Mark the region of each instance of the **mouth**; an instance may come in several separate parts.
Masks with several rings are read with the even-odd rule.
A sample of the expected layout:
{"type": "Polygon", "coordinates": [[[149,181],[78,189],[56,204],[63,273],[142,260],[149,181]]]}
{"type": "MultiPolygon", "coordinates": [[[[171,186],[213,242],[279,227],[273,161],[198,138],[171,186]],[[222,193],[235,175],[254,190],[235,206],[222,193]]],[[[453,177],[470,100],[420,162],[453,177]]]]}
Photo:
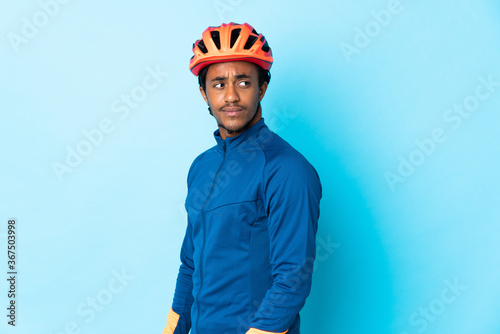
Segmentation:
{"type": "Polygon", "coordinates": [[[242,112],[243,110],[242,108],[236,107],[225,107],[227,108],[223,108],[222,110],[226,115],[231,116],[235,116],[242,112]]]}

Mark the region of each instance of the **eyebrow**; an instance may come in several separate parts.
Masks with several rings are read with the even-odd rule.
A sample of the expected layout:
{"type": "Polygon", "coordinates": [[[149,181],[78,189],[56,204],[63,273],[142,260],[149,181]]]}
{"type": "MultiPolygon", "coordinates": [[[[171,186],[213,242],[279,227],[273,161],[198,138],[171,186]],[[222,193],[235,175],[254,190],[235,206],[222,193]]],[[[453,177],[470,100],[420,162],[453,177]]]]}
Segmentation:
{"type": "MultiPolygon", "coordinates": [[[[235,75],[236,79],[251,79],[251,76],[246,74],[239,74],[235,75]]],[[[228,77],[223,76],[219,76],[211,80],[211,82],[218,81],[224,81],[228,79],[228,77]]]]}

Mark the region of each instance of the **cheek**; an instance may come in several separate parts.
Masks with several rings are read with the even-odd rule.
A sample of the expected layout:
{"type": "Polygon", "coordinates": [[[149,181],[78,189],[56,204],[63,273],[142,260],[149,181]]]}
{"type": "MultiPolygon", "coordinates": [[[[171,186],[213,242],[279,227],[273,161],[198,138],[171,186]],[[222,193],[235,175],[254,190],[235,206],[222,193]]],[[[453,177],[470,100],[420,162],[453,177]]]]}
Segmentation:
{"type": "Polygon", "coordinates": [[[254,100],[255,104],[259,104],[259,103],[261,99],[259,93],[259,91],[257,91],[257,94],[256,92],[254,100]]]}
{"type": "Polygon", "coordinates": [[[215,94],[217,93],[207,91],[207,98],[211,105],[212,104],[216,104],[220,103],[219,101],[221,98],[220,94],[215,94]]]}
{"type": "Polygon", "coordinates": [[[253,90],[250,92],[248,92],[247,97],[247,101],[249,101],[251,103],[258,103],[260,99],[260,94],[259,96],[260,91],[258,90],[253,90]]]}

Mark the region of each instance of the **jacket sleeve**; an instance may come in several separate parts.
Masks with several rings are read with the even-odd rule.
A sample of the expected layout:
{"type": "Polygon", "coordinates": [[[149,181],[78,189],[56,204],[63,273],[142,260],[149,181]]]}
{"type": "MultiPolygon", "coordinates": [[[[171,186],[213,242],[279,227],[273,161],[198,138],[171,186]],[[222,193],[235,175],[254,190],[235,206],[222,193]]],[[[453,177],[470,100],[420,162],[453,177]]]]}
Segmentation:
{"type": "Polygon", "coordinates": [[[272,268],[273,284],[266,294],[256,313],[250,323],[250,329],[246,334],[269,333],[286,333],[305,303],[306,298],[310,294],[312,274],[316,250],[316,235],[320,210],[319,206],[322,195],[322,188],[318,174],[312,165],[301,155],[299,160],[295,155],[285,155],[279,164],[264,168],[265,187],[264,192],[265,202],[268,218],[268,225],[270,244],[270,263],[272,268]]]}
{"type": "Polygon", "coordinates": [[[161,334],[188,334],[191,327],[191,307],[194,301],[192,293],[193,286],[192,277],[194,269],[193,262],[193,254],[192,229],[188,219],[188,224],[182,246],[181,251],[181,263],[177,279],[173,302],[171,309],[167,318],[167,325],[161,334]]]}

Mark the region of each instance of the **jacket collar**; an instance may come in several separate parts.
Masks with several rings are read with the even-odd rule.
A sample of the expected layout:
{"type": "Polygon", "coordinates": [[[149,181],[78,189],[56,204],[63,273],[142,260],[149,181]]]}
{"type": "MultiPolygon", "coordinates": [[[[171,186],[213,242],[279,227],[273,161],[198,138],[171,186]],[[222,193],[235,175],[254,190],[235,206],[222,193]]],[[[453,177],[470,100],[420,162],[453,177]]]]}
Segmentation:
{"type": "Polygon", "coordinates": [[[238,135],[234,137],[226,137],[225,140],[220,137],[220,129],[215,130],[213,134],[217,144],[216,150],[223,154],[225,150],[226,151],[231,151],[237,149],[237,147],[243,143],[248,142],[250,143],[255,142],[262,128],[268,128],[264,121],[264,118],[261,118],[258,122],[243,132],[238,135]]]}

